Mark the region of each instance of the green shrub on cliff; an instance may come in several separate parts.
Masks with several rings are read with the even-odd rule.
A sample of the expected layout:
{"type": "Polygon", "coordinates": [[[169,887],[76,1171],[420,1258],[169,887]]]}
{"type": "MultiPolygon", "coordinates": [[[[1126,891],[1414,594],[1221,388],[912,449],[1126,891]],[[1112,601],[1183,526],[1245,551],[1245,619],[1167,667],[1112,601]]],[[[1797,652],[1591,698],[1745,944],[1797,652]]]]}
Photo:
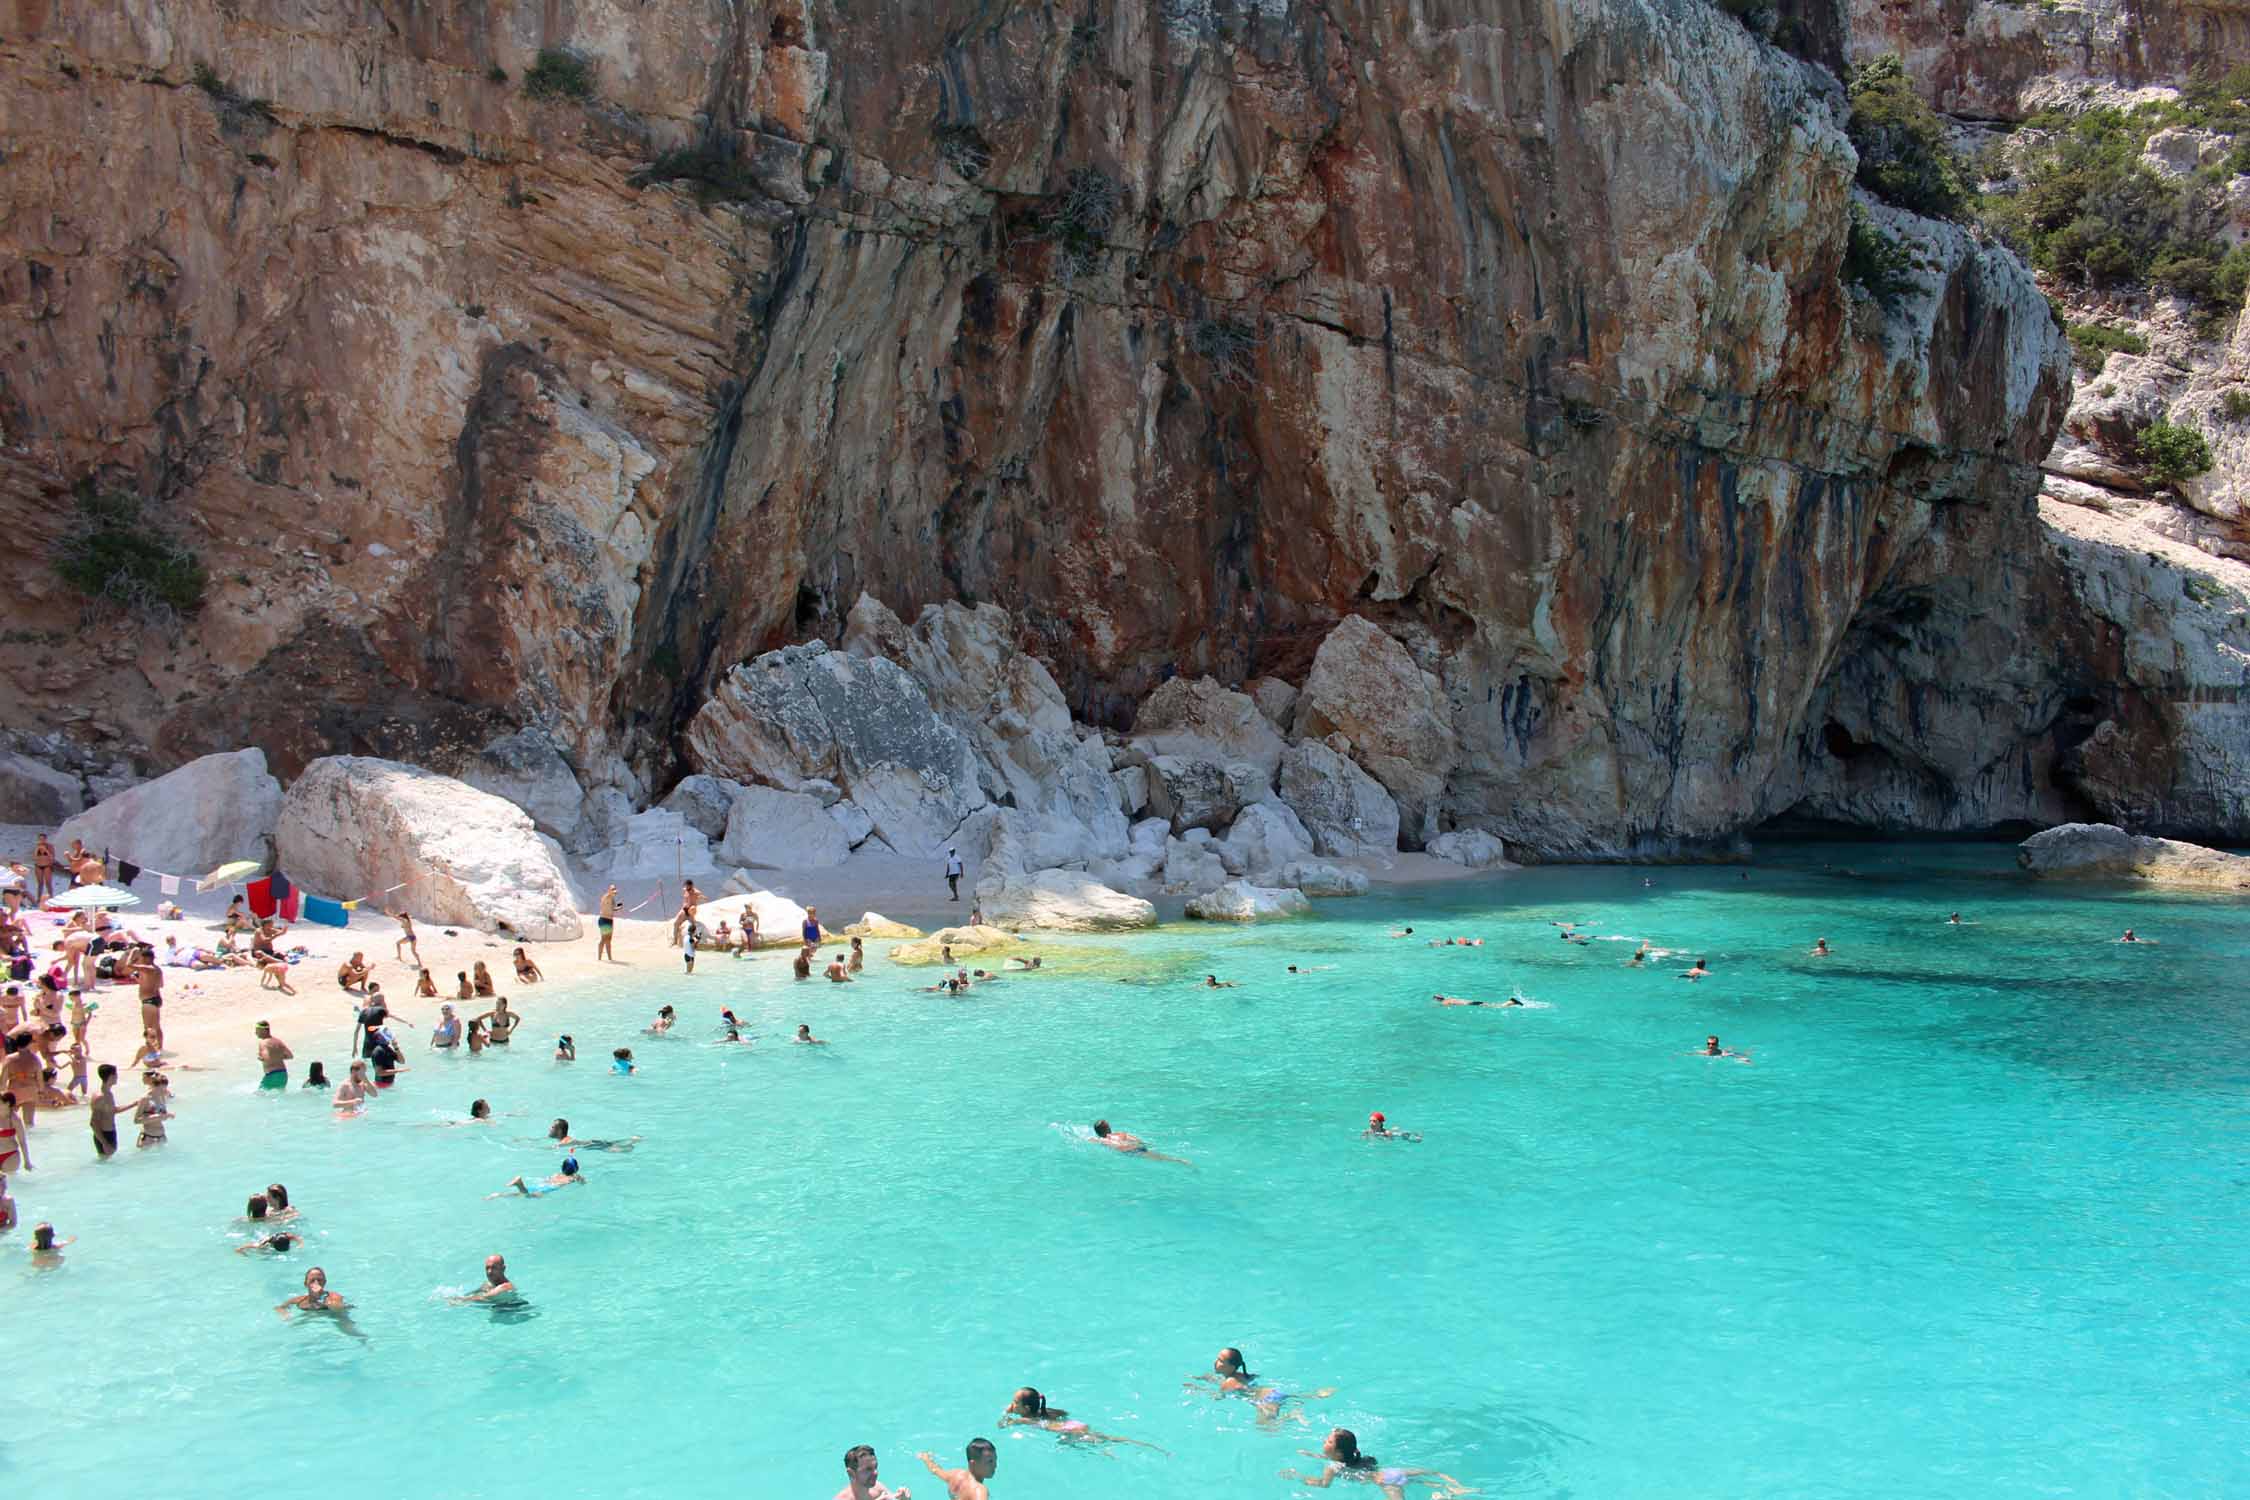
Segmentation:
{"type": "Polygon", "coordinates": [[[569,99],[583,102],[593,98],[595,91],[595,64],[577,54],[563,48],[545,48],[539,52],[532,67],[525,72],[523,85],[526,93],[536,99],[569,99]]]}
{"type": "Polygon", "coordinates": [[[1906,250],[1876,227],[1857,203],[1851,205],[1845,254],[1841,269],[1845,283],[1863,289],[1888,312],[1911,286],[1912,259],[1906,250]]]}
{"type": "Polygon", "coordinates": [[[53,554],[56,573],[92,603],[120,608],[138,618],[160,622],[198,611],[204,602],[208,574],[199,558],[144,510],[140,497],[127,492],[98,490],[91,482],[79,485],[73,523],[53,554]]]}
{"type": "Polygon", "coordinates": [[[2210,471],[2214,462],[2208,440],[2196,427],[2159,420],[2141,429],[2135,440],[2136,451],[2149,477],[2163,486],[2176,488],[2187,480],[2210,471]]]}
{"type": "Polygon", "coordinates": [[[1883,200],[1927,216],[1950,219],[1962,216],[1972,199],[1966,169],[1947,143],[1943,122],[1913,88],[1897,55],[1879,58],[1854,71],[1849,88],[1851,110],[1846,131],[1859,157],[1857,180],[1862,187],[1883,200]]]}
{"type": "Polygon", "coordinates": [[[2072,323],[2066,328],[2076,361],[2082,369],[2092,372],[2101,369],[2110,354],[2120,352],[2136,355],[2147,354],[2149,346],[2146,339],[2133,331],[2096,323],[2072,323]]]}

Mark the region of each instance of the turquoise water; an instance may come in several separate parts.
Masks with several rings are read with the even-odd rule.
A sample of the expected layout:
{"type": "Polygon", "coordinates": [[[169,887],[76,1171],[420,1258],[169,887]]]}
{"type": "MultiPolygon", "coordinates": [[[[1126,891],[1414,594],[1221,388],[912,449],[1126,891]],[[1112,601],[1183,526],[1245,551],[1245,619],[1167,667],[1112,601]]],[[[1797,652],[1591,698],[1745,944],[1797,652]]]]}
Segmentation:
{"type": "MultiPolygon", "coordinates": [[[[530,1047],[419,1064],[374,1116],[337,1122],[322,1101],[190,1078],[169,1148],[94,1168],[78,1124],[41,1134],[51,1166],[13,1184],[25,1213],[80,1237],[60,1271],[31,1272],[14,1238],[0,1280],[17,1362],[30,1325],[40,1420],[0,1429],[0,1485],[91,1493],[93,1478],[195,1500],[259,1484],[326,1496],[833,1495],[846,1446],[876,1443],[887,1482],[943,1495],[912,1454],[998,1438],[997,1496],[1309,1495],[1278,1473],[1338,1421],[1384,1462],[1443,1468],[1491,1496],[2210,1496],[2250,1491],[2250,1163],[2245,1163],[2250,907],[2230,901],[2021,884],[2003,847],[1861,845],[1782,849],[1752,871],[1559,869],[1337,904],[1296,925],[1042,943],[1053,970],[949,999],[910,990],[930,974],[875,961],[858,987],[794,986],[781,959],[707,963],[689,982],[652,952],[635,975],[596,989],[527,991],[530,1047]],[[1339,1389],[1303,1425],[1261,1430],[1250,1407],[1182,1389],[1229,1342],[1268,1378],[1339,1389]],[[540,1201],[484,1201],[513,1175],[554,1170],[539,1136],[558,1113],[580,1134],[646,1136],[632,1156],[585,1154],[589,1185],[540,1201]],[[278,1176],[307,1213],[313,1256],[231,1256],[244,1196],[278,1176]],[[994,1420],[1023,1382],[1097,1427],[1168,1449],[1076,1450],[994,1420]],[[367,1344],[271,1314],[315,1259],[355,1307],[367,1344]],[[529,1314],[444,1306],[504,1250],[529,1314]],[[1098,1113],[1194,1166],[1117,1158],[1078,1133],[1098,1113]],[[1631,971],[1629,942],[1563,943],[1552,919],[1657,941],[1680,958],[1631,971]],[[723,1003],[767,1037],[749,1052],[701,1044],[723,1003]],[[1439,1009],[1430,992],[1503,998],[1513,983],[1551,1009],[1439,1009]],[[509,1115],[493,1129],[427,1129],[478,1094],[509,1115]],[[633,1036],[662,999],[682,1005],[688,1039],[633,1036]],[[1375,1107],[1423,1143],[1371,1145],[1357,1131],[1375,1107]],[[585,1061],[554,1067],[545,1045],[565,1017],[585,1061]],[[609,1076],[608,1048],[634,1045],[641,1074],[609,1076]],[[1689,1055],[1714,1031],[1749,1064],[1689,1055]],[[1482,949],[1422,947],[1431,933],[1483,935],[1482,949]],[[804,1019],[833,1046],[778,1045],[804,1019]],[[1672,976],[1701,955],[1716,973],[1694,985],[1672,976]],[[2130,923],[2161,946],[2108,942],[2130,923]]],[[[298,1050],[341,1068],[345,1013],[298,1050]]]]}

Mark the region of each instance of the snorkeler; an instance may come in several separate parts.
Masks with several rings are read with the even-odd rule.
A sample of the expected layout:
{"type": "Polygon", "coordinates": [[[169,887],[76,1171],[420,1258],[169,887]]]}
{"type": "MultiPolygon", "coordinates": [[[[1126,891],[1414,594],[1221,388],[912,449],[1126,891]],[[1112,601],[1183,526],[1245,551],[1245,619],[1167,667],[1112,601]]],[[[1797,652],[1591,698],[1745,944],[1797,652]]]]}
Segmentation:
{"type": "Polygon", "coordinates": [[[487,1200],[515,1196],[538,1197],[569,1186],[583,1185],[585,1181],[574,1156],[565,1156],[560,1164],[560,1170],[536,1184],[529,1183],[522,1175],[512,1179],[506,1188],[499,1192],[487,1195],[487,1200]]]}
{"type": "Polygon", "coordinates": [[[1127,1443],[1150,1448],[1161,1453],[1167,1451],[1139,1439],[1103,1433],[1091,1429],[1084,1421],[1072,1419],[1067,1411],[1049,1406],[1044,1396],[1034,1388],[1027,1386],[1017,1390],[999,1421],[1001,1426],[1020,1425],[1035,1426],[1054,1433],[1067,1442],[1102,1443],[1127,1443]]]}
{"type": "Polygon", "coordinates": [[[636,1135],[618,1140],[581,1138],[573,1136],[570,1132],[568,1119],[558,1118],[551,1124],[548,1139],[566,1148],[577,1150],[616,1152],[630,1152],[643,1137],[636,1135]]]}
{"type": "Polygon", "coordinates": [[[1193,1165],[1184,1159],[1154,1152],[1138,1137],[1130,1133],[1114,1130],[1106,1119],[1097,1119],[1092,1128],[1096,1142],[1123,1154],[1140,1156],[1147,1159],[1193,1165]]]}
{"type": "Polygon", "coordinates": [[[1356,1479],[1377,1485],[1387,1500],[1403,1500],[1407,1484],[1419,1481],[1447,1495],[1458,1496],[1470,1493],[1459,1481],[1437,1470],[1379,1465],[1375,1459],[1360,1452],[1355,1434],[1349,1429],[1338,1427],[1330,1431],[1319,1453],[1305,1453],[1326,1461],[1321,1474],[1315,1475],[1284,1469],[1282,1477],[1295,1479],[1315,1488],[1329,1488],[1340,1478],[1356,1479]]]}

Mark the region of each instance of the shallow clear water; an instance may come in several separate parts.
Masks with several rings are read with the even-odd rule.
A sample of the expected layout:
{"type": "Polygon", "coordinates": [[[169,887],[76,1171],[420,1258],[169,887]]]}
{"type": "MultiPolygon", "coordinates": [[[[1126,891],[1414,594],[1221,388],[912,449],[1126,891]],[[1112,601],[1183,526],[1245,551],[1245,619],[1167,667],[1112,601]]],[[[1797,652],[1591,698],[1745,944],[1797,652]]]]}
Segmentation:
{"type": "MultiPolygon", "coordinates": [[[[528,1031],[513,1055],[428,1059],[366,1120],[335,1121],[322,1100],[192,1082],[169,1149],[94,1168],[79,1123],[41,1133],[50,1166],[14,1184],[25,1213],[80,1236],[61,1271],[28,1271],[18,1237],[0,1262],[0,1300],[20,1371],[29,1322],[40,1421],[0,1428],[0,1486],[125,1484],[191,1500],[261,1483],[332,1496],[832,1495],[846,1446],[874,1441],[888,1482],[942,1495],[912,1454],[999,1438],[998,1494],[1103,1499],[1189,1493],[1309,1494],[1278,1474],[1333,1421],[1385,1462],[1443,1468],[1487,1494],[1580,1496],[2211,1495],[2250,1491],[2250,1163],[2245,1163],[2250,907],[2231,901],[2021,883],[2004,847],[1857,845],[1782,849],[1753,871],[1560,869],[1323,907],[1306,923],[1043,944],[1053,970],[947,1000],[881,959],[853,989],[791,984],[783,961],[716,962],[686,983],[656,955],[608,986],[527,991],[528,1031]],[[1182,1389],[1229,1342],[1269,1378],[1340,1388],[1304,1425],[1261,1430],[1250,1407],[1182,1389]],[[484,1201],[513,1175],[554,1170],[540,1134],[559,1113],[581,1134],[646,1136],[632,1156],[585,1154],[589,1186],[539,1201],[484,1201]],[[278,1176],[307,1211],[313,1256],[231,1256],[245,1195],[278,1176]],[[1076,1451],[994,1420],[1022,1382],[1100,1428],[1167,1448],[1076,1451]],[[315,1258],[354,1305],[368,1344],[271,1314],[315,1258]],[[532,1301],[528,1317],[443,1305],[497,1248],[532,1301]],[[1080,1138],[1099,1113],[1194,1166],[1118,1158],[1080,1138]],[[1627,942],[1563,943],[1550,918],[1659,942],[1680,957],[1633,971],[1627,942]],[[749,1052],[702,1044],[722,1003],[751,1019],[767,1041],[749,1052]],[[1513,983],[1551,1009],[1439,1009],[1430,992],[1502,998],[1513,983]],[[495,1129],[426,1128],[483,1094],[509,1116],[495,1129]],[[662,998],[683,1005],[686,1039],[633,1036],[662,998]],[[1372,1145],[1357,1134],[1373,1107],[1425,1141],[1372,1145]],[[546,1047],[564,1017],[587,1060],[557,1068],[546,1047]],[[1750,1064],[1690,1055],[1714,1030],[1750,1064]],[[640,1076],[610,1077],[606,1053],[633,1044],[640,1076]],[[1435,933],[1485,936],[1482,949],[1422,947],[1435,933]],[[833,1046],[778,1045],[801,1018],[833,1046]],[[2129,922],[2161,946],[2109,942],[2129,922]],[[1672,977],[1707,954],[1714,978],[1672,977]],[[1241,988],[1194,987],[1213,968],[1241,988]]],[[[344,1056],[343,1004],[328,1036],[294,1040],[300,1058],[344,1056]]]]}

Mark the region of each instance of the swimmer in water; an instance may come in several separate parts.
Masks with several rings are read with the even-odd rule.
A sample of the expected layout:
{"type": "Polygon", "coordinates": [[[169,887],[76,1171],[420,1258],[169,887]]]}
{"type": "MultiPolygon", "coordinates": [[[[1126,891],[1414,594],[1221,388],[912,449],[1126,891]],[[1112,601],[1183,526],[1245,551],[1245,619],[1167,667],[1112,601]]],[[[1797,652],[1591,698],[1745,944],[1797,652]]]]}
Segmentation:
{"type": "Polygon", "coordinates": [[[1715,1034],[1707,1037],[1705,1046],[1696,1055],[1714,1058],[1724,1058],[1738,1060],[1746,1063],[1750,1061],[1749,1054],[1722,1047],[1719,1039],[1715,1034]]]}
{"type": "Polygon", "coordinates": [[[1521,1006],[1523,1002],[1513,997],[1505,1001],[1495,1002],[1479,999],[1471,999],[1433,994],[1433,1002],[1444,1007],[1489,1007],[1501,1008],[1512,1006],[1521,1006]]]}
{"type": "Polygon", "coordinates": [[[1305,1455],[1325,1460],[1323,1470],[1317,1475],[1284,1469],[1282,1477],[1298,1480],[1314,1488],[1330,1488],[1338,1479],[1352,1479],[1376,1485],[1387,1500],[1403,1500],[1408,1484],[1423,1483],[1444,1495],[1459,1496],[1471,1493],[1461,1482],[1437,1470],[1379,1465],[1374,1458],[1360,1452],[1355,1433],[1339,1426],[1328,1434],[1318,1454],[1307,1451],[1305,1455]]]}
{"type": "Polygon", "coordinates": [[[648,1035],[663,1035],[670,1031],[676,1020],[675,1008],[668,1004],[661,1007],[654,1022],[647,1030],[648,1035]]]}
{"type": "Polygon", "coordinates": [[[1094,1431],[1083,1421],[1074,1419],[1063,1409],[1051,1407],[1041,1393],[1034,1388],[1026,1386],[1016,1391],[1000,1420],[1000,1426],[1022,1425],[1038,1427],[1056,1434],[1066,1442],[1107,1444],[1112,1443],[1127,1443],[1150,1448],[1161,1453],[1166,1451],[1142,1440],[1094,1431]]]}
{"type": "Polygon", "coordinates": [[[234,1248],[236,1254],[259,1253],[286,1253],[302,1243],[303,1236],[293,1231],[278,1231],[234,1248]]]}
{"type": "Polygon", "coordinates": [[[1419,1133],[1394,1130],[1387,1125],[1386,1117],[1382,1111],[1375,1111],[1370,1114],[1367,1127],[1362,1133],[1362,1139],[1411,1142],[1416,1144],[1422,1139],[1419,1133]]]}
{"type": "Polygon", "coordinates": [[[2117,942],[2127,944],[2154,944],[2155,940],[2141,938],[2137,936],[2134,929],[2128,927],[2117,942]]]}
{"type": "Polygon", "coordinates": [[[305,1291],[298,1296],[287,1299],[276,1307],[277,1315],[286,1321],[295,1310],[331,1317],[341,1332],[364,1341],[366,1336],[353,1323],[349,1315],[349,1304],[339,1295],[329,1290],[325,1270],[316,1266],[306,1271],[303,1282],[305,1291]]]}
{"type": "Polygon", "coordinates": [[[1027,958],[1023,957],[1012,957],[1007,961],[1026,970],[1035,970],[1041,967],[1041,958],[1036,955],[1027,958]]]}
{"type": "MultiPolygon", "coordinates": [[[[1312,1399],[1326,1399],[1336,1394],[1337,1387],[1304,1390],[1263,1382],[1259,1376],[1247,1370],[1241,1349],[1230,1346],[1219,1351],[1210,1373],[1189,1377],[1189,1387],[1199,1383],[1217,1386],[1217,1396],[1242,1395],[1253,1401],[1261,1424],[1270,1426],[1282,1415],[1285,1407],[1312,1399]]],[[[1301,1411],[1289,1411],[1294,1420],[1306,1421],[1301,1411]]]]}
{"type": "Polygon", "coordinates": [[[613,1051],[612,1069],[614,1073],[629,1077],[634,1071],[635,1066],[631,1049],[620,1047],[613,1051]]]}
{"type": "Polygon", "coordinates": [[[1947,925],[1962,925],[1960,914],[1956,911],[1950,914],[1947,920],[1947,925]]]}
{"type": "Polygon", "coordinates": [[[1676,976],[1688,980],[1699,980],[1709,975],[1711,971],[1706,958],[1699,958],[1690,970],[1682,972],[1676,976]]]}
{"type": "Polygon", "coordinates": [[[1192,1165],[1183,1159],[1154,1152],[1138,1137],[1130,1133],[1114,1130],[1106,1119],[1097,1119],[1092,1127],[1096,1142],[1122,1154],[1139,1156],[1145,1159],[1192,1165]]]}
{"type": "Polygon", "coordinates": [[[989,1500],[988,1482],[997,1468],[997,1449],[989,1439],[980,1437],[970,1441],[966,1448],[966,1468],[951,1470],[940,1465],[932,1452],[922,1451],[917,1456],[946,1487],[950,1500],[989,1500]]]}
{"type": "Polygon", "coordinates": [[[1414,935],[1414,929],[1410,926],[1392,930],[1387,935],[1396,938],[1414,935]]]}
{"type": "Polygon", "coordinates": [[[1832,951],[1829,946],[1825,937],[1817,938],[1814,948],[1810,952],[1810,956],[1817,956],[1821,957],[1830,956],[1832,951]]]}
{"type": "Polygon", "coordinates": [[[477,1292],[449,1297],[449,1302],[454,1305],[489,1303],[514,1304],[523,1300],[509,1277],[503,1255],[494,1254],[487,1257],[484,1265],[485,1283],[477,1292]]]}
{"type": "Polygon", "coordinates": [[[1206,979],[1202,987],[1210,989],[1228,988],[1237,987],[1234,981],[1219,981],[1214,974],[1207,974],[1206,979]]]}
{"type": "Polygon", "coordinates": [[[536,1184],[528,1183],[523,1176],[514,1177],[503,1191],[487,1195],[487,1200],[516,1196],[537,1197],[571,1186],[583,1185],[585,1181],[574,1156],[564,1156],[559,1171],[536,1184]]]}
{"type": "Polygon", "coordinates": [[[565,1034],[558,1037],[553,1058],[554,1062],[574,1062],[576,1057],[574,1040],[570,1035],[565,1034]]]}
{"type": "Polygon", "coordinates": [[[492,1124],[492,1111],[488,1101],[482,1098],[473,1100],[467,1119],[438,1122],[433,1122],[448,1128],[469,1125],[492,1124]]]}
{"type": "Polygon", "coordinates": [[[1627,966],[1642,967],[1650,954],[1651,946],[1648,941],[1642,940],[1627,962],[1627,966]]]}
{"type": "Polygon", "coordinates": [[[578,1150],[617,1152],[630,1152],[643,1137],[636,1135],[619,1140],[582,1138],[571,1135],[567,1119],[557,1118],[552,1124],[548,1133],[548,1139],[566,1148],[578,1150]]]}
{"type": "Polygon", "coordinates": [[[34,1227],[29,1249],[32,1263],[41,1268],[59,1267],[63,1262],[62,1249],[75,1242],[76,1236],[57,1240],[55,1230],[51,1223],[42,1222],[34,1227]]]}
{"type": "Polygon", "coordinates": [[[827,1041],[811,1035],[809,1023],[803,1023],[798,1026],[793,1040],[795,1044],[812,1045],[828,1045],[827,1041]]]}

